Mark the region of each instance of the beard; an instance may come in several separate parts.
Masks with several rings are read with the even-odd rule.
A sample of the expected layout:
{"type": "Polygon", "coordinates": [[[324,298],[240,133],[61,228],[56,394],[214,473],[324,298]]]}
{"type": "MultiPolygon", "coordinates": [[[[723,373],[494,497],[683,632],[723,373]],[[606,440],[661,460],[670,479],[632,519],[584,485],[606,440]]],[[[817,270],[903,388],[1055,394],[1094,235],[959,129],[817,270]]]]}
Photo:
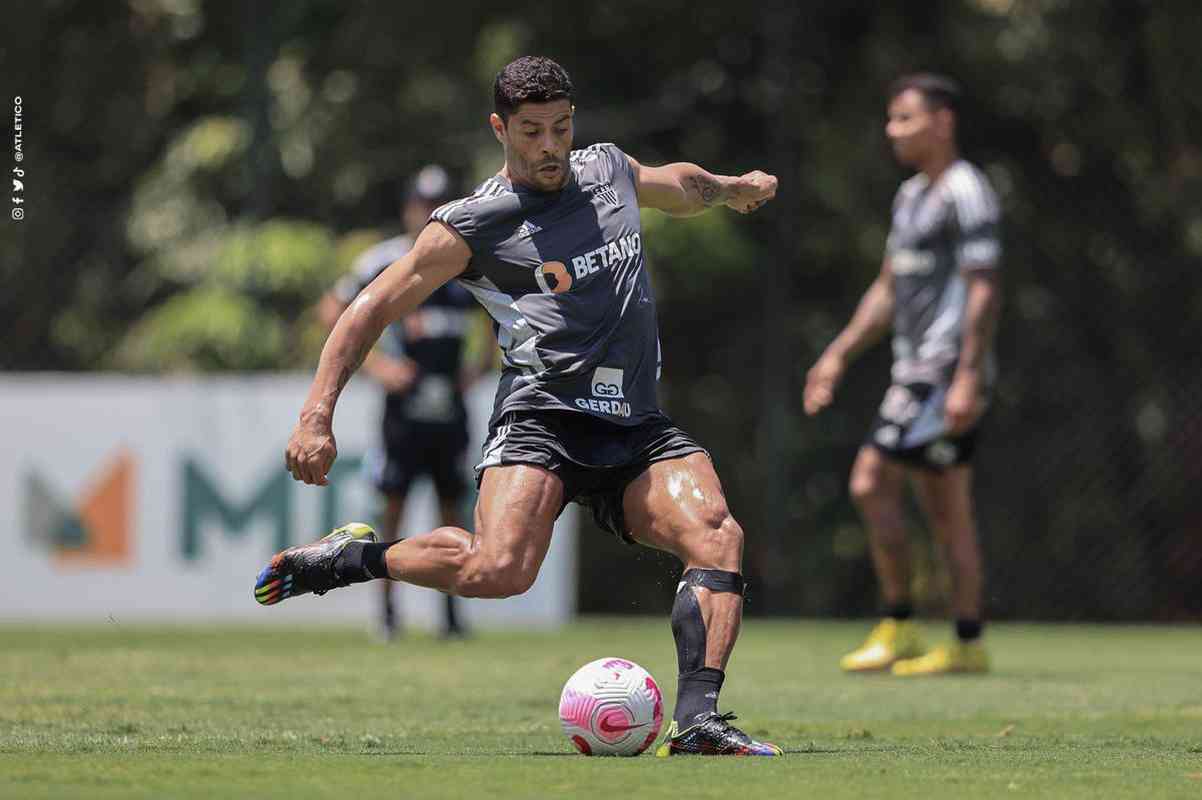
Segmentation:
{"type": "Polygon", "coordinates": [[[539,191],[549,192],[561,190],[566,184],[570,173],[569,160],[567,156],[561,158],[544,159],[534,162],[518,157],[523,181],[539,191]],[[554,170],[548,170],[547,167],[554,167],[554,170]]]}

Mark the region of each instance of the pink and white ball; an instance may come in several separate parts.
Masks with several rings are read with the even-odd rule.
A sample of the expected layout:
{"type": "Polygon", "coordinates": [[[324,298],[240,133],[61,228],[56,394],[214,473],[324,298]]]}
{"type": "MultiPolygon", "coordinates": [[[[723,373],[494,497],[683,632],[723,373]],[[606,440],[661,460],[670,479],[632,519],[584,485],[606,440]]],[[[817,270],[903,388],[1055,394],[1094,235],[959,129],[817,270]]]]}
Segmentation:
{"type": "Polygon", "coordinates": [[[663,705],[661,691],[652,676],[643,668],[631,661],[619,658],[604,658],[586,664],[570,677],[560,694],[559,715],[564,731],[578,751],[586,755],[610,755],[635,756],[647,749],[658,736],[663,720],[663,705]]]}

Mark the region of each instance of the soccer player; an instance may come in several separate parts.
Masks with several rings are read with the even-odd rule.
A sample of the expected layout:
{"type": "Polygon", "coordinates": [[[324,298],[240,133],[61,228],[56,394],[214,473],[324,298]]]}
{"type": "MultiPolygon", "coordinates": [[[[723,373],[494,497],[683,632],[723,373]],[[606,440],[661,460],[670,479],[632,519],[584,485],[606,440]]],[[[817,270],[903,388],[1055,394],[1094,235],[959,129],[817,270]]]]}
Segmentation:
{"type": "MultiPolygon", "coordinates": [[[[363,367],[385,392],[380,447],[371,451],[365,464],[368,476],[383,498],[382,531],[387,539],[396,538],[410,487],[414,479],[428,475],[435,486],[442,524],[463,528],[461,509],[467,487],[462,469],[468,440],[467,417],[462,390],[482,371],[463,368],[464,345],[473,318],[481,312],[469,292],[458,284],[449,283],[434,291],[417,309],[388,326],[380,343],[365,359],[363,367]]],[[[450,178],[442,167],[429,164],[408,182],[403,195],[401,219],[405,232],[364,251],[348,274],[323,296],[318,313],[331,330],[342,313],[385,268],[408,252],[434,209],[451,198],[450,178]]],[[[381,634],[386,641],[395,638],[399,627],[390,581],[380,582],[382,607],[381,634]]],[[[446,594],[444,635],[463,636],[453,595],[446,594]]]]}
{"type": "Polygon", "coordinates": [[[257,579],[255,595],[263,604],[377,578],[400,580],[468,597],[507,597],[530,589],[548,549],[554,520],[570,500],[590,507],[601,525],[619,537],[676,554],[685,565],[670,618],[678,652],[679,680],[674,719],[657,754],[780,755],[780,748],[753,740],[717,711],[718,696],[741,621],[744,583],[741,571],[743,532],[729,510],[707,451],[663,414],[655,397],[660,358],[655,303],[645,265],[639,207],[655,208],[676,216],[694,215],[720,205],[748,214],[775,196],[777,179],[760,171],[721,177],[688,162],[646,167],[610,143],[572,151],[574,114],[572,81],[560,65],[544,57],[523,57],[507,65],[496,77],[491,130],[504,149],[505,167],[468,197],[438,208],[410,251],[369,285],[340,318],[323,351],[313,383],[286,451],[286,465],[296,480],[322,485],[337,451],[331,425],[337,396],[385,325],[410,311],[440,286],[455,278],[472,292],[496,322],[504,366],[481,462],[475,536],[451,526],[389,544],[377,543],[367,525],[346,525],[316,542],[276,554],[257,579]]]}
{"type": "Polygon", "coordinates": [[[996,372],[992,346],[999,309],[999,203],[985,175],[958,155],[956,131],[960,90],[950,78],[918,73],[898,79],[889,93],[886,132],[898,160],[918,173],[902,183],[894,201],[892,223],[881,271],[865,294],[851,320],[808,372],[804,395],[805,411],[812,416],[828,406],[849,363],[893,329],[892,383],[851,471],[850,491],[870,534],[871,553],[888,612],[862,646],[841,659],[842,669],[853,672],[890,669],[895,676],[987,671],[988,659],[981,641],[983,572],[972,500],[972,457],[979,422],[986,407],[996,372]],[[901,500],[907,477],[950,567],[954,584],[955,642],[926,652],[911,617],[909,552],[901,500]]]}

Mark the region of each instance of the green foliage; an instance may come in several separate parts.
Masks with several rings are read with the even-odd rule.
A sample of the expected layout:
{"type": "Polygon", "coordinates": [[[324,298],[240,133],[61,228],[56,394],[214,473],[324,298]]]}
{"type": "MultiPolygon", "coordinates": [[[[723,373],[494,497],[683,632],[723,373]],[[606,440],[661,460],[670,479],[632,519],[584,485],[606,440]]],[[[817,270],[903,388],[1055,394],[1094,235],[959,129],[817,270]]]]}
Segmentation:
{"type": "Polygon", "coordinates": [[[216,171],[224,167],[234,158],[244,153],[250,143],[251,133],[249,127],[243,120],[226,116],[202,118],[184,130],[167,149],[165,163],[169,170],[185,174],[203,170],[216,171]]]}
{"type": "Polygon", "coordinates": [[[745,226],[740,227],[738,218],[732,213],[714,212],[683,219],[670,217],[657,211],[649,210],[642,213],[643,235],[647,257],[658,289],[664,297],[680,295],[693,301],[719,292],[722,281],[745,282],[753,278],[757,254],[756,249],[748,240],[745,226]]]}
{"type": "Polygon", "coordinates": [[[301,221],[274,219],[258,225],[243,224],[232,227],[227,233],[212,269],[211,279],[233,291],[279,302],[290,299],[303,300],[320,295],[337,277],[334,237],[325,227],[301,221]]]}
{"type": "Polygon", "coordinates": [[[177,250],[199,249],[202,255],[210,254],[220,238],[227,215],[220,197],[214,193],[213,176],[237,167],[236,159],[245,152],[250,134],[245,122],[229,116],[211,116],[198,120],[178,133],[166,147],[161,159],[148,170],[139,182],[133,196],[127,223],[129,244],[138,252],[161,255],[156,268],[172,277],[185,279],[203,271],[205,259],[194,252],[177,256],[177,250]]]}
{"type": "Polygon", "coordinates": [[[281,320],[246,296],[223,288],[207,286],[192,289],[178,294],[149,313],[129,331],[116,355],[114,367],[135,371],[197,371],[266,369],[280,363],[285,350],[287,331],[281,320]]]}
{"type": "Polygon", "coordinates": [[[183,284],[167,301],[147,311],[126,333],[113,361],[116,366],[139,371],[276,369],[287,366],[305,367],[314,360],[325,334],[315,327],[307,309],[335,280],[347,263],[347,254],[361,248],[363,235],[356,235],[350,245],[340,246],[326,227],[302,221],[275,218],[260,224],[245,222],[201,232],[193,239],[147,260],[142,267],[148,282],[157,285],[183,284]]]}

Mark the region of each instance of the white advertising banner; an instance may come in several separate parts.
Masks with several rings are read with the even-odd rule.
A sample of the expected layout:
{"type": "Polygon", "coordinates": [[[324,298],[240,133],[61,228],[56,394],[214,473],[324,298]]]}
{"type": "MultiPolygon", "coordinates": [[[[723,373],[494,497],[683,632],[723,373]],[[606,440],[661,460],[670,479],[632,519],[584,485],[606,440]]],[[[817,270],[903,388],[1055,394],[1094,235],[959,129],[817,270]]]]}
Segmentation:
{"type": "MultiPolygon", "coordinates": [[[[367,380],[358,377],[345,389],[334,419],[339,455],[327,487],[309,487],[293,481],[283,467],[283,450],[308,387],[309,375],[232,376],[187,378],[0,374],[0,620],[147,621],[241,620],[252,622],[375,621],[379,599],[375,586],[355,586],[319,597],[305,596],[266,609],[253,601],[253,580],[272,553],[286,545],[312,540],[347,520],[373,521],[378,502],[360,467],[366,451],[377,444],[381,395],[367,380]]],[[[568,506],[557,524],[552,546],[533,589],[516,599],[460,601],[464,622],[473,627],[547,627],[565,622],[575,611],[576,506],[568,506]]],[[[404,624],[427,630],[441,626],[442,596],[436,592],[402,584],[395,587],[404,624]]],[[[423,478],[411,491],[401,533],[409,536],[438,526],[433,487],[423,478]]],[[[494,386],[481,383],[469,394],[472,434],[467,459],[478,460],[494,386]]]]}

